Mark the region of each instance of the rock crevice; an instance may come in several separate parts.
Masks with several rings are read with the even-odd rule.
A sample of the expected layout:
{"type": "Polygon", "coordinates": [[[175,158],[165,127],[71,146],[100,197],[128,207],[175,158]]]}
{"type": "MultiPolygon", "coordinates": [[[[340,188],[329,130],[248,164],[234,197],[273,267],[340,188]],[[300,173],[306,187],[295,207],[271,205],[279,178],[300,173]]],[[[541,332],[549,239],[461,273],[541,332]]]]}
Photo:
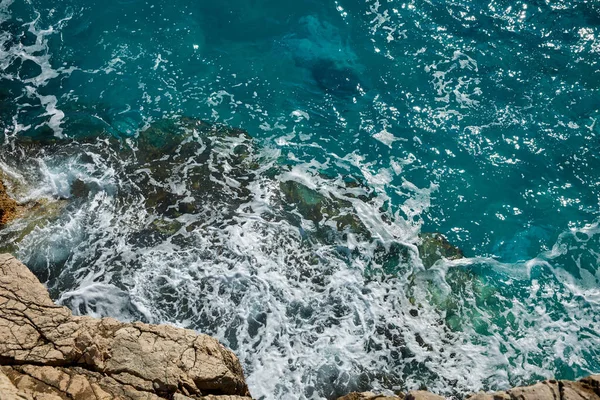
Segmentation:
{"type": "Polygon", "coordinates": [[[236,356],[215,339],[192,331],[163,325],[155,326],[142,323],[123,323],[111,318],[98,319],[74,316],[67,308],[55,305],[50,298],[46,289],[24,265],[10,255],[0,255],[0,365],[0,399],[67,399],[72,400],[95,399],[159,399],[250,398],[241,366],[236,356]]]}
{"type": "MultiPolygon", "coordinates": [[[[123,323],[111,318],[96,319],[89,317],[73,316],[70,310],[52,302],[46,289],[28,269],[11,255],[0,253],[0,400],[251,400],[239,359],[214,338],[191,331],[170,326],[145,324],[140,322],[123,323]]],[[[600,375],[594,375],[576,382],[549,380],[530,386],[491,393],[478,393],[467,396],[465,400],[600,400],[600,375]]],[[[352,393],[338,400],[443,400],[444,398],[425,391],[415,391],[398,397],[365,393],[352,393]]]]}

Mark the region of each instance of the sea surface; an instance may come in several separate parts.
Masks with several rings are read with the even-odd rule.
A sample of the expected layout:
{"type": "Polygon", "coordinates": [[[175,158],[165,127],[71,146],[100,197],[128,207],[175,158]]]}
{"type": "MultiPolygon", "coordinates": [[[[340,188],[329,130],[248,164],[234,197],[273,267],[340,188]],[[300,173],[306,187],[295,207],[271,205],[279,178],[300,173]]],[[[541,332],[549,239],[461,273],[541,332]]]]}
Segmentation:
{"type": "Polygon", "coordinates": [[[240,357],[253,396],[258,399],[333,399],[354,390],[396,391],[423,388],[451,397],[482,389],[501,389],[550,377],[575,379],[600,370],[600,92],[600,2],[593,0],[292,0],[102,0],[0,0],[0,167],[13,196],[25,204],[37,204],[36,222],[19,221],[0,232],[0,250],[15,252],[49,288],[54,299],[81,314],[173,324],[217,337],[240,357]]]}

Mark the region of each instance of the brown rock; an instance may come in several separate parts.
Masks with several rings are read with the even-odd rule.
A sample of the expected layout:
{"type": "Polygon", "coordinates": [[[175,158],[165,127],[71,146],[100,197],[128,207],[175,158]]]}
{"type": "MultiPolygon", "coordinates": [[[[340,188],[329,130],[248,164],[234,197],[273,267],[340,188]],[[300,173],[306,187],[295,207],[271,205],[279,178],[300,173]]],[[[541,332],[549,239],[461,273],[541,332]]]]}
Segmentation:
{"type": "Polygon", "coordinates": [[[364,392],[360,393],[354,392],[340,398],[337,400],[402,400],[403,397],[392,396],[380,395],[370,392],[364,392]]]}
{"type": "Polygon", "coordinates": [[[596,394],[600,396],[600,375],[593,375],[583,379],[579,382],[586,385],[593,390],[596,394]]]}
{"type": "MultiPolygon", "coordinates": [[[[216,399],[235,399],[249,396],[240,363],[233,353],[212,337],[169,326],[156,326],[140,323],[127,324],[108,318],[100,320],[88,317],[74,317],[67,308],[55,305],[49,297],[46,289],[26,267],[10,255],[0,255],[0,361],[4,375],[23,398],[37,399],[42,393],[62,399],[82,400],[87,399],[157,399],[179,395],[199,400],[211,394],[216,399]]],[[[5,379],[0,379],[0,385],[9,384],[5,379]]],[[[4,400],[4,394],[0,394],[0,400],[4,400]]]]}
{"type": "MultiPolygon", "coordinates": [[[[207,396],[201,397],[201,400],[246,400],[250,399],[248,397],[234,396],[227,395],[223,396],[218,396],[211,395],[207,396]]],[[[180,397],[174,397],[174,399],[172,400],[187,400],[190,398],[188,397],[182,396],[180,397]]]]}
{"type": "Polygon", "coordinates": [[[469,396],[466,400],[600,400],[600,375],[595,375],[583,379],[577,382],[549,380],[535,384],[531,386],[514,388],[507,391],[492,393],[480,393],[469,396]]]}
{"type": "Polygon", "coordinates": [[[488,393],[481,392],[467,397],[467,400],[511,400],[511,396],[507,393],[506,392],[502,392],[488,393]]]}
{"type": "Polygon", "coordinates": [[[549,400],[560,399],[560,393],[559,386],[557,381],[544,381],[531,386],[515,388],[508,391],[512,398],[516,400],[526,400],[530,399],[549,400]]]}
{"type": "Polygon", "coordinates": [[[431,393],[426,391],[410,391],[406,397],[406,400],[445,400],[445,398],[431,393]]]}
{"type": "Polygon", "coordinates": [[[598,400],[599,398],[595,391],[594,392],[594,387],[591,386],[582,381],[578,382],[561,381],[560,390],[561,400],[598,400]]]}
{"type": "Polygon", "coordinates": [[[2,181],[0,179],[0,227],[7,224],[17,216],[18,210],[18,203],[7,194],[6,189],[2,181]]]}
{"type": "MultiPolygon", "coordinates": [[[[466,397],[467,400],[600,400],[600,375],[593,375],[576,382],[551,380],[540,382],[530,386],[514,388],[506,391],[493,392],[489,393],[481,392],[466,397]]],[[[352,393],[346,396],[340,398],[337,400],[391,400],[404,398],[406,400],[443,400],[445,398],[425,391],[413,391],[408,393],[405,397],[391,397],[379,395],[370,392],[360,393],[352,393]]]]}

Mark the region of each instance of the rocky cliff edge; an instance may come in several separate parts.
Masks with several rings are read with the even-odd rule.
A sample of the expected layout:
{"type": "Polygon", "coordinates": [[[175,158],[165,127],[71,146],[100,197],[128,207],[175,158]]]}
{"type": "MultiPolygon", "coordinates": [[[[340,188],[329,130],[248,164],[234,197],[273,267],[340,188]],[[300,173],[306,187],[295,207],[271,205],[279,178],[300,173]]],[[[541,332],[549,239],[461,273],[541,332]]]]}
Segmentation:
{"type": "MultiPolygon", "coordinates": [[[[549,380],[537,383],[531,386],[514,388],[509,390],[489,393],[485,393],[481,392],[467,396],[465,400],[600,400],[600,375],[593,375],[576,382],[561,380],[549,380]]],[[[392,396],[378,395],[370,392],[364,393],[352,393],[337,400],[445,400],[445,398],[425,391],[414,391],[402,396],[392,396]]]]}
{"type": "Polygon", "coordinates": [[[185,400],[197,399],[216,400],[241,400],[250,398],[241,365],[235,355],[215,339],[192,331],[163,325],[155,326],[142,323],[123,323],[111,318],[98,319],[74,316],[68,309],[53,303],[46,289],[24,265],[10,255],[0,255],[0,400],[114,400],[158,400],[162,399],[185,400]]]}
{"type": "MultiPolygon", "coordinates": [[[[98,319],[75,316],[66,308],[53,303],[46,289],[27,267],[10,255],[2,254],[0,258],[0,400],[251,400],[241,366],[236,356],[214,338],[188,330],[162,325],[150,325],[142,323],[123,323],[111,318],[98,319]]],[[[501,392],[472,394],[466,400],[600,400],[600,375],[593,375],[577,382],[550,380],[501,392]]],[[[424,391],[415,391],[399,397],[379,395],[371,393],[352,393],[338,400],[444,400],[444,398],[424,391]]]]}

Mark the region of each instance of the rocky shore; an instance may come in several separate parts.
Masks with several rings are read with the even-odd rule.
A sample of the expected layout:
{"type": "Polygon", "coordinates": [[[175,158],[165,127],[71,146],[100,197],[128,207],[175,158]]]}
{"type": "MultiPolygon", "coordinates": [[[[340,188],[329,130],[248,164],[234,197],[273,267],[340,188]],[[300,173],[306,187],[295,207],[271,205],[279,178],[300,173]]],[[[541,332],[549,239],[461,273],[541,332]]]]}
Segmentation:
{"type": "Polygon", "coordinates": [[[12,256],[4,254],[0,258],[0,399],[78,400],[93,399],[101,400],[120,399],[172,399],[176,400],[197,399],[219,399],[228,400],[250,398],[240,363],[234,354],[213,338],[190,331],[169,326],[156,326],[140,323],[123,323],[110,318],[99,319],[73,316],[69,309],[53,304],[46,289],[26,267],[12,256]]]}
{"type": "MultiPolygon", "coordinates": [[[[87,400],[161,400],[236,400],[251,399],[240,362],[234,353],[226,348],[217,339],[191,331],[164,325],[150,325],[139,322],[123,323],[111,318],[74,317],[68,308],[54,304],[46,289],[26,266],[9,254],[0,254],[0,400],[87,400]]],[[[492,393],[479,393],[466,396],[466,400],[600,400],[600,374],[576,382],[549,380],[530,386],[492,393]]],[[[426,268],[443,258],[456,259],[462,257],[462,252],[450,245],[441,234],[422,234],[418,252],[426,268]]],[[[11,198],[0,177],[0,229],[27,214],[31,214],[44,205],[21,205],[11,198]]],[[[297,203],[308,218],[322,219],[321,210],[328,207],[327,200],[311,193],[312,203],[305,202],[307,195],[299,196],[295,195],[309,189],[289,184],[286,193],[288,202],[297,203]]],[[[370,393],[351,393],[337,400],[444,400],[440,396],[424,391],[415,391],[405,394],[390,396],[370,393]]]]}
{"type": "MultiPolygon", "coordinates": [[[[67,308],[53,304],[46,289],[26,266],[10,255],[4,253],[0,258],[0,400],[114,400],[157,400],[162,399],[185,400],[236,400],[251,399],[239,361],[235,355],[215,339],[192,331],[164,325],[152,325],[141,323],[123,323],[110,318],[98,319],[74,316],[67,308]]],[[[468,396],[467,400],[600,400],[600,374],[577,382],[548,380],[532,386],[493,393],[481,393],[468,396]]],[[[421,390],[401,396],[387,396],[370,393],[352,393],[338,400],[439,400],[444,398],[421,390]]]]}
{"type": "MultiPolygon", "coordinates": [[[[549,380],[525,387],[519,387],[504,391],[488,393],[481,392],[467,396],[464,400],[600,400],[600,375],[593,375],[576,382],[561,380],[549,380]]],[[[377,395],[373,393],[353,393],[337,400],[445,400],[445,398],[425,391],[413,391],[405,395],[397,396],[389,396],[377,395]]]]}

